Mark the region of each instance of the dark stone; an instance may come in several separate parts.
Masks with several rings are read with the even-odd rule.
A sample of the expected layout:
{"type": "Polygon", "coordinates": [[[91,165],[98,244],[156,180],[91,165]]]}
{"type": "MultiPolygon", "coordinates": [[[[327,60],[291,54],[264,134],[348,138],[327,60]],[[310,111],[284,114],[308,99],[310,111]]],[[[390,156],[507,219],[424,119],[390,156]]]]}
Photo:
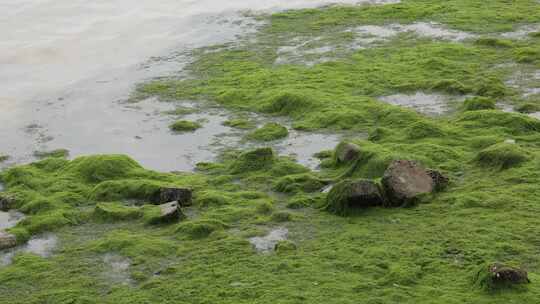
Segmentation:
{"type": "Polygon", "coordinates": [[[356,181],[350,184],[350,190],[349,194],[348,199],[349,206],[353,208],[358,207],[363,208],[368,207],[379,206],[383,204],[383,197],[379,187],[375,182],[367,180],[362,180],[360,181],[356,181]]]}
{"type": "Polygon", "coordinates": [[[423,195],[431,193],[435,191],[435,185],[434,177],[439,178],[439,174],[431,173],[419,164],[413,161],[403,160],[399,160],[392,162],[385,172],[381,181],[388,198],[388,204],[391,206],[400,206],[413,204],[423,195]]]}
{"type": "Polygon", "coordinates": [[[428,168],[427,172],[431,177],[433,181],[434,185],[436,191],[440,191],[447,187],[449,183],[449,178],[444,175],[440,172],[435,170],[429,169],[428,168]]]}
{"type": "Polygon", "coordinates": [[[176,201],[181,206],[190,206],[192,202],[192,190],[187,188],[183,188],[161,187],[155,194],[151,201],[155,204],[162,204],[176,201]]]}
{"type": "Polygon", "coordinates": [[[520,284],[525,283],[529,283],[528,275],[527,271],[517,268],[505,265],[498,263],[496,263],[489,266],[489,271],[494,281],[494,282],[503,283],[520,284]]]}
{"type": "Polygon", "coordinates": [[[354,210],[383,205],[384,201],[383,196],[379,187],[375,182],[367,180],[352,181],[346,180],[335,185],[329,192],[327,196],[327,203],[326,210],[333,213],[344,216],[354,212],[354,210]]]}
{"type": "Polygon", "coordinates": [[[0,231],[0,250],[11,248],[16,246],[17,244],[16,237],[13,235],[4,231],[0,231]]]}
{"type": "Polygon", "coordinates": [[[7,211],[10,209],[11,209],[15,202],[15,197],[7,194],[0,194],[0,210],[3,211],[7,211]]]}

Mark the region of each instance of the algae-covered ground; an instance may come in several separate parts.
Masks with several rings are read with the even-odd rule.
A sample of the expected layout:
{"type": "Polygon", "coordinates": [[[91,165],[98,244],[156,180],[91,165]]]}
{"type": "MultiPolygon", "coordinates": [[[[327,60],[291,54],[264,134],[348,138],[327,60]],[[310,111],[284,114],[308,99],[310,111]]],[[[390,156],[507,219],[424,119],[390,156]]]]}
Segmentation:
{"type": "MultiPolygon", "coordinates": [[[[265,23],[257,32],[233,44],[195,50],[189,78],[156,80],[139,86],[134,98],[157,96],[164,101],[179,100],[212,101],[240,114],[251,111],[289,118],[295,130],[341,132],[345,130],[359,136],[349,139],[361,149],[358,158],[340,163],[332,151],[320,151],[321,169],[315,172],[268,148],[225,151],[215,163],[200,163],[195,173],[160,173],[146,170],[126,155],[85,156],[70,161],[56,156],[3,171],[0,176],[7,193],[16,197],[14,207],[27,216],[10,230],[21,244],[40,234],[55,233],[59,245],[47,258],[23,251],[14,255],[10,264],[0,267],[0,303],[539,303],[540,292],[540,120],[531,115],[540,104],[538,72],[540,68],[540,2],[531,0],[456,0],[452,1],[404,0],[395,4],[331,7],[289,11],[256,17],[265,23]],[[380,179],[391,161],[399,159],[413,160],[444,173],[451,181],[446,189],[409,208],[371,207],[339,216],[325,211],[327,187],[345,179],[380,179]],[[194,205],[183,210],[187,217],[175,224],[155,224],[155,206],[145,204],[159,187],[185,186],[194,189],[194,205]],[[531,283],[500,289],[484,289],[474,281],[480,266],[497,262],[518,266],[528,271],[531,283]],[[383,102],[384,97],[397,94],[412,95],[419,93],[456,100],[446,112],[433,116],[383,102]],[[269,241],[268,250],[251,243],[269,241]]],[[[252,130],[248,138],[265,141],[287,136],[287,129],[276,124],[252,130]]],[[[247,120],[236,119],[227,123],[246,129],[254,129],[247,120]]]]}

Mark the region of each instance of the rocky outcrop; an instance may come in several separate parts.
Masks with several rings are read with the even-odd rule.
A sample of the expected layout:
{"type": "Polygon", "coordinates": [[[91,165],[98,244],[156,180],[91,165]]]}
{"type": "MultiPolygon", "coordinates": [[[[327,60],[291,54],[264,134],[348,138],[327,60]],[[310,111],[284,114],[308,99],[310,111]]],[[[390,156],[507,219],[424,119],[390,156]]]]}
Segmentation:
{"type": "Polygon", "coordinates": [[[0,250],[11,248],[16,246],[17,244],[16,237],[13,235],[4,231],[0,231],[0,250]]]}
{"type": "Polygon", "coordinates": [[[382,184],[387,197],[387,204],[390,206],[401,206],[415,204],[419,198],[426,194],[429,194],[442,189],[448,184],[448,178],[438,171],[426,169],[421,165],[413,161],[405,160],[395,160],[386,170],[382,179],[382,184]]]}
{"type": "Polygon", "coordinates": [[[357,159],[360,157],[360,148],[358,145],[351,143],[342,143],[337,146],[335,153],[336,153],[336,161],[339,163],[347,163],[357,159]]]}
{"type": "Polygon", "coordinates": [[[177,202],[181,206],[190,206],[192,202],[192,190],[188,188],[180,188],[166,187],[162,187],[155,193],[151,200],[155,204],[162,204],[172,202],[177,202]]]}
{"type": "Polygon", "coordinates": [[[384,200],[379,185],[372,181],[366,180],[358,180],[356,181],[346,180],[335,185],[328,194],[326,210],[339,215],[346,215],[352,212],[356,209],[361,209],[383,205],[384,200]]]}

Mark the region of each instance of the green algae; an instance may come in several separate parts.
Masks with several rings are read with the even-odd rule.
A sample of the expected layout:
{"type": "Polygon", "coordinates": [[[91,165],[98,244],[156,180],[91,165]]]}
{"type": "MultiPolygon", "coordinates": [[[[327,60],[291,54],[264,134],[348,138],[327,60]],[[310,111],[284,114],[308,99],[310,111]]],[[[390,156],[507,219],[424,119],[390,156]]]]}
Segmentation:
{"type": "Polygon", "coordinates": [[[136,207],[126,206],[121,203],[97,203],[93,213],[96,218],[106,221],[113,221],[139,219],[142,215],[141,209],[136,207]]]}
{"type": "Polygon", "coordinates": [[[289,133],[287,128],[277,123],[268,123],[263,126],[253,131],[246,136],[247,139],[258,141],[263,141],[263,142],[276,140],[281,139],[287,137],[289,133]]]}
{"type": "Polygon", "coordinates": [[[487,110],[492,110],[496,109],[496,103],[494,100],[487,98],[479,97],[475,97],[473,98],[469,98],[464,101],[463,105],[463,109],[466,111],[487,110]]]}
{"type": "Polygon", "coordinates": [[[201,123],[183,120],[180,120],[171,124],[169,127],[172,131],[177,132],[191,132],[196,130],[202,127],[201,123]]]}
{"type": "Polygon", "coordinates": [[[224,122],[223,125],[233,128],[235,128],[243,130],[247,130],[252,129],[256,127],[255,123],[252,122],[246,119],[241,118],[237,118],[235,119],[231,119],[224,122]]]}
{"type": "Polygon", "coordinates": [[[507,169],[511,167],[517,166],[525,162],[529,159],[529,153],[525,150],[516,144],[508,143],[500,143],[486,148],[478,153],[476,160],[479,163],[490,168],[507,169]]]}
{"type": "Polygon", "coordinates": [[[62,240],[60,249],[47,259],[27,254],[17,254],[12,265],[0,269],[0,303],[167,303],[359,303],[535,303],[540,296],[538,285],[540,262],[538,255],[540,176],[538,172],[540,122],[527,116],[490,109],[479,109],[439,118],[424,117],[409,110],[380,103],[375,98],[397,92],[430,91],[475,94],[485,98],[516,98],[514,91],[504,85],[505,72],[492,67],[516,59],[535,65],[535,41],[475,41],[459,43],[401,37],[372,49],[359,50],[337,60],[308,67],[300,65],[274,65],[277,44],[299,35],[333,34],[355,25],[435,21],[451,28],[484,33],[510,31],[525,23],[538,23],[537,1],[406,1],[386,6],[338,7],[285,12],[269,16],[269,22],[258,35],[259,43],[235,49],[227,48],[201,54],[191,68],[194,77],[187,80],[158,80],[142,86],[142,92],[167,98],[213,99],[230,108],[290,116],[295,128],[306,130],[325,128],[369,132],[369,140],[351,140],[363,149],[357,161],[338,165],[327,151],[321,172],[313,173],[268,148],[225,153],[218,163],[200,164],[198,173],[177,175],[147,171],[125,156],[99,156],[81,160],[49,159],[30,165],[12,168],[0,174],[8,192],[17,195],[16,208],[27,208],[27,218],[10,230],[21,242],[41,232],[56,232],[62,240]],[[453,181],[446,191],[413,208],[397,209],[371,208],[356,216],[340,217],[312,208],[328,201],[326,195],[313,191],[321,180],[343,182],[344,178],[380,178],[390,162],[396,159],[412,159],[448,173],[453,181]],[[155,187],[167,185],[194,186],[196,203],[189,218],[179,224],[150,226],[141,218],[104,221],[93,216],[95,205],[120,207],[124,200],[145,200],[155,187]],[[471,288],[471,279],[486,261],[516,261],[527,266],[532,282],[525,290],[504,289],[492,294],[471,288]],[[96,266],[100,256],[113,251],[134,261],[128,273],[135,279],[134,286],[112,285],[101,277],[96,266]],[[278,249],[277,254],[261,255],[254,252],[247,238],[282,224],[290,230],[289,241],[298,249],[291,251],[278,249]],[[285,191],[276,197],[265,194],[277,186],[285,191]],[[502,143],[510,137],[520,144],[502,143]]]}

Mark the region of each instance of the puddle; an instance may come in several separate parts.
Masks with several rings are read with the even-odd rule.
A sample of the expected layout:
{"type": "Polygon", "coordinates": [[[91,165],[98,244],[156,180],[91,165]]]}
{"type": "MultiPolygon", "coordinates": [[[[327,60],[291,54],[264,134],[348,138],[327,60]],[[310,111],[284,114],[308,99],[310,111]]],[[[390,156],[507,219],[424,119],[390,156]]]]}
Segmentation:
{"type": "Polygon", "coordinates": [[[261,237],[253,237],[248,240],[254,247],[258,252],[264,253],[268,253],[274,250],[276,244],[281,241],[286,240],[288,235],[288,229],[280,227],[270,231],[267,236],[261,237]]]}
{"type": "Polygon", "coordinates": [[[289,156],[295,159],[300,164],[313,170],[317,170],[320,164],[320,159],[314,157],[314,154],[321,151],[334,149],[342,140],[342,136],[334,134],[310,133],[293,130],[289,130],[289,137],[286,138],[273,144],[274,149],[281,155],[285,156],[289,156]]]}
{"type": "Polygon", "coordinates": [[[398,35],[399,34],[408,32],[413,33],[421,37],[428,38],[453,41],[458,42],[475,37],[475,35],[466,32],[448,29],[437,23],[431,22],[417,22],[419,23],[407,24],[391,24],[383,26],[371,25],[360,26],[348,31],[354,32],[359,36],[355,42],[356,48],[363,48],[368,47],[375,43],[383,42],[398,35]]]}
{"type": "Polygon", "coordinates": [[[377,99],[390,104],[413,109],[420,113],[427,115],[443,115],[451,110],[450,104],[454,102],[459,102],[465,100],[466,96],[454,96],[438,94],[430,94],[422,92],[418,92],[412,95],[404,94],[398,94],[380,97],[377,99]]]}
{"type": "Polygon", "coordinates": [[[0,265],[5,266],[11,264],[13,257],[18,253],[27,253],[34,254],[40,256],[44,258],[51,256],[54,250],[57,246],[58,240],[56,236],[52,234],[44,234],[44,235],[33,237],[25,244],[15,248],[7,250],[0,254],[0,265]]]}
{"type": "Polygon", "coordinates": [[[518,40],[525,39],[529,38],[529,34],[540,31],[540,24],[533,24],[529,25],[526,25],[519,28],[516,31],[503,33],[500,35],[505,38],[518,40]]]}
{"type": "Polygon", "coordinates": [[[278,57],[273,64],[298,63],[309,66],[331,60],[344,55],[348,52],[352,51],[376,46],[376,44],[384,43],[401,33],[412,33],[420,37],[458,42],[476,37],[473,34],[461,31],[449,29],[440,24],[432,22],[419,22],[411,24],[391,24],[382,26],[374,25],[368,25],[360,26],[344,31],[355,33],[356,37],[353,42],[337,43],[331,39],[330,43],[323,40],[329,38],[323,36],[314,38],[298,37],[289,42],[289,45],[283,46],[278,48],[277,53],[278,57]]]}
{"type": "Polygon", "coordinates": [[[530,97],[534,95],[540,95],[540,70],[531,70],[526,67],[525,66],[522,70],[518,71],[511,75],[509,79],[505,83],[506,85],[517,90],[521,92],[523,97],[526,98],[530,97]]]}
{"type": "Polygon", "coordinates": [[[103,261],[107,266],[107,270],[104,274],[106,278],[110,280],[113,283],[125,285],[130,285],[134,283],[130,276],[129,271],[131,264],[129,259],[116,254],[108,253],[103,256],[103,261]]]}
{"type": "Polygon", "coordinates": [[[17,223],[24,219],[24,214],[21,213],[14,210],[9,210],[11,211],[3,212],[5,211],[0,211],[0,230],[3,230],[14,227],[17,223]]]}

